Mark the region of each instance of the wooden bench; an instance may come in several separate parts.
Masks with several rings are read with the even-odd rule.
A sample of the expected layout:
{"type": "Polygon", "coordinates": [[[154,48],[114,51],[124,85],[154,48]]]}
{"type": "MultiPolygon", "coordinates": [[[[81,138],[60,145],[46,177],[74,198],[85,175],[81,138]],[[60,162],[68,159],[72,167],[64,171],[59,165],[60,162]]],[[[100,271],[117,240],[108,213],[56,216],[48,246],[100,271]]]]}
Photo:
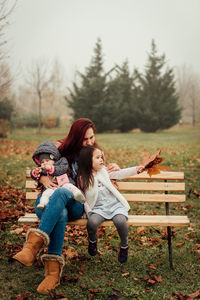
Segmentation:
{"type": "MultiPolygon", "coordinates": [[[[127,200],[127,201],[135,203],[165,203],[165,214],[161,215],[129,215],[127,223],[132,226],[152,226],[167,227],[168,245],[170,268],[173,268],[172,255],[171,234],[172,236],[171,227],[185,227],[190,225],[188,217],[184,215],[170,215],[169,208],[169,203],[184,203],[186,199],[185,193],[184,172],[173,172],[167,171],[153,176],[150,178],[146,172],[127,178],[126,181],[118,181],[119,189],[127,200]]],[[[26,200],[36,200],[38,193],[35,189],[35,182],[30,177],[30,170],[27,168],[26,175],[26,200]]],[[[24,224],[31,225],[39,221],[35,213],[28,213],[18,219],[19,224],[24,224]]],[[[70,225],[86,225],[87,219],[82,218],[72,222],[69,222],[70,225]]],[[[113,226],[113,221],[106,221],[101,224],[103,226],[113,226]]]]}

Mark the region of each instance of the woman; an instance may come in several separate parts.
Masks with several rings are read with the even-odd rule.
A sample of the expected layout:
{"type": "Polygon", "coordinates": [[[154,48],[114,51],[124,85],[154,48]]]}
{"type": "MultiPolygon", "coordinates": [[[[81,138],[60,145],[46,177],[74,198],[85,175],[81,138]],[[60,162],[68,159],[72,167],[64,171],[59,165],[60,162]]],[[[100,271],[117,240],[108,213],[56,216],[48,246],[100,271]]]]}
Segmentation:
{"type": "MultiPolygon", "coordinates": [[[[83,215],[84,209],[83,204],[80,203],[74,200],[72,193],[63,187],[56,189],[52,196],[50,197],[49,202],[43,211],[39,210],[37,206],[40,200],[41,194],[37,198],[35,206],[35,211],[40,220],[39,226],[37,229],[33,228],[29,229],[26,236],[26,242],[22,251],[16,254],[13,258],[26,266],[31,266],[36,258],[36,257],[45,246],[48,246],[48,253],[43,255],[41,259],[45,267],[45,279],[40,284],[37,289],[38,292],[42,294],[46,294],[60,284],[60,277],[65,263],[63,257],[61,256],[63,245],[66,225],[68,221],[79,219],[83,215]]],[[[85,146],[97,145],[95,138],[96,129],[94,124],[90,119],[82,118],[77,120],[73,123],[67,136],[65,139],[55,142],[56,146],[60,152],[61,156],[66,157],[68,160],[70,167],[71,176],[75,184],[78,171],[78,156],[81,149],[85,146]]],[[[46,176],[42,176],[40,179],[40,183],[46,188],[51,188],[58,186],[46,176]]],[[[111,164],[107,167],[111,170],[119,169],[116,164],[111,164]]]]}

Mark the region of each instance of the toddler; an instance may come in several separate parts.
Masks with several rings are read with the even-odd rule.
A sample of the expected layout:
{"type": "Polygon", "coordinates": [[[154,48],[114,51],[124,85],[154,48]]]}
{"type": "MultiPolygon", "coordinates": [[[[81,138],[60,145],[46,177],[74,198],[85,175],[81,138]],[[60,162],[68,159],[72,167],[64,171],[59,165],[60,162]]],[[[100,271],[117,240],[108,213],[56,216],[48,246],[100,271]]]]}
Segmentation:
{"type": "MultiPolygon", "coordinates": [[[[38,180],[41,175],[46,175],[51,176],[57,181],[58,187],[62,187],[66,188],[72,192],[74,199],[82,203],[85,201],[85,198],[81,191],[74,185],[75,183],[72,178],[68,177],[67,173],[69,170],[69,164],[66,158],[61,156],[57,148],[53,143],[48,141],[41,144],[39,146],[35,152],[32,157],[34,161],[38,166],[31,171],[31,176],[34,180],[38,180]]],[[[41,197],[40,202],[37,206],[38,209],[43,210],[49,201],[49,197],[53,194],[54,190],[50,188],[46,189],[45,190],[43,186],[43,192],[41,197]]]]}

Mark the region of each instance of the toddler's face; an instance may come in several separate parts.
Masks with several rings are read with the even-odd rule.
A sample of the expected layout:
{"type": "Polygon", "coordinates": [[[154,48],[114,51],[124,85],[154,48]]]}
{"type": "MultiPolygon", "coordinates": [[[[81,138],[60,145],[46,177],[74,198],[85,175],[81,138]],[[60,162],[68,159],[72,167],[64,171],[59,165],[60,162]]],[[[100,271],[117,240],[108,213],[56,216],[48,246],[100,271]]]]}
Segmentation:
{"type": "Polygon", "coordinates": [[[92,164],[93,170],[96,172],[103,168],[104,163],[102,151],[98,149],[95,149],[93,153],[92,164]]]}
{"type": "Polygon", "coordinates": [[[53,165],[54,164],[54,160],[49,159],[45,158],[46,159],[42,159],[41,164],[42,165],[48,164],[49,165],[53,165]]]}

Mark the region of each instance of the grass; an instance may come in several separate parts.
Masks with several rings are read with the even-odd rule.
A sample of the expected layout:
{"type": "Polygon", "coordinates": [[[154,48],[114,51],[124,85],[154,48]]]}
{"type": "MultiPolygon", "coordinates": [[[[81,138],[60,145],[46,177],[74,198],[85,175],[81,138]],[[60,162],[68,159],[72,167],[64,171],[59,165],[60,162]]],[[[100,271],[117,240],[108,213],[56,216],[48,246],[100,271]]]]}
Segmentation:
{"type": "MultiPolygon", "coordinates": [[[[129,256],[127,264],[121,265],[117,261],[119,238],[114,228],[105,229],[100,227],[98,247],[99,251],[98,256],[90,257],[87,253],[87,237],[85,228],[67,228],[64,247],[67,263],[64,269],[64,276],[61,285],[56,289],[56,293],[61,293],[68,299],[175,299],[187,299],[186,295],[192,294],[200,289],[199,277],[200,273],[200,223],[199,219],[200,209],[199,189],[200,169],[200,128],[190,128],[177,127],[153,134],[135,132],[124,134],[115,133],[99,134],[97,138],[99,145],[104,149],[107,163],[115,161],[122,167],[138,164],[146,152],[153,152],[162,147],[165,163],[174,171],[184,171],[186,178],[186,190],[187,200],[185,204],[171,206],[171,214],[187,214],[192,224],[189,228],[173,228],[173,250],[174,270],[169,269],[167,243],[164,228],[147,228],[139,234],[134,226],[129,229],[129,256]],[[69,247],[74,250],[74,257],[70,259],[68,252],[69,247]]],[[[24,233],[27,229],[25,226],[22,234],[11,233],[13,229],[18,228],[16,220],[14,225],[9,218],[2,227],[0,245],[1,252],[0,293],[0,299],[4,300],[11,299],[24,299],[28,292],[28,299],[50,299],[49,295],[38,295],[35,290],[43,278],[44,273],[43,266],[36,264],[29,268],[11,262],[8,258],[18,245],[24,243],[24,233]]],[[[43,131],[41,135],[37,135],[35,130],[18,130],[12,133],[8,139],[1,140],[0,147],[0,177],[2,188],[17,186],[23,189],[25,166],[33,166],[31,158],[33,152],[39,143],[45,140],[54,140],[64,137],[66,133],[66,129],[43,131]]],[[[156,204],[144,205],[139,205],[132,206],[132,211],[152,213],[164,210],[161,206],[156,204]]]]}

